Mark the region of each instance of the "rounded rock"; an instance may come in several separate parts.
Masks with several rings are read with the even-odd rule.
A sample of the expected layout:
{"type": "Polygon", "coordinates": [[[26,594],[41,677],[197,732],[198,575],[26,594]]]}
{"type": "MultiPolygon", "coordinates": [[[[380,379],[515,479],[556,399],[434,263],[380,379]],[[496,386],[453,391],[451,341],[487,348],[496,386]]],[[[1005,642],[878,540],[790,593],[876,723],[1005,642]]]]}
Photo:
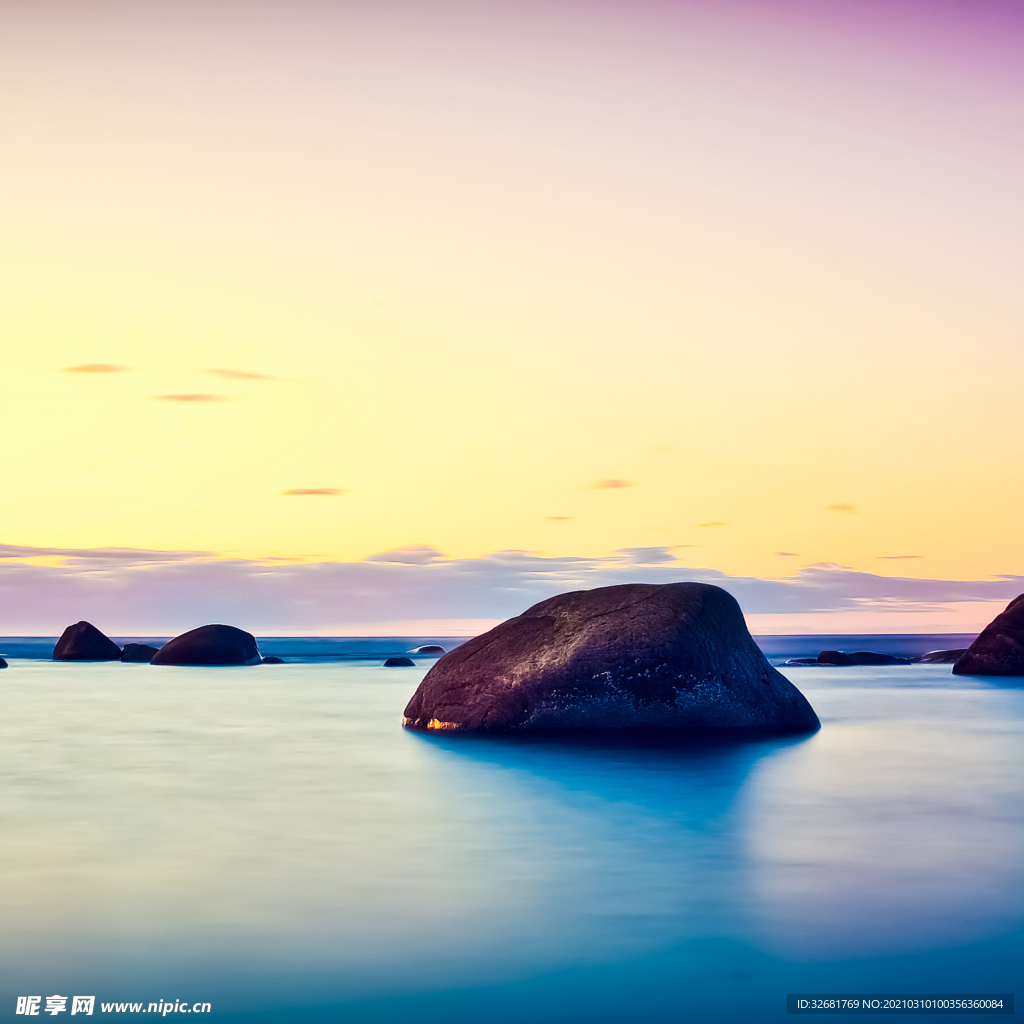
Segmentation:
{"type": "Polygon", "coordinates": [[[967,649],[954,649],[950,650],[939,650],[928,652],[920,657],[919,661],[922,663],[935,664],[941,664],[952,663],[956,661],[965,653],[967,649]]]}
{"type": "Polygon", "coordinates": [[[159,649],[149,645],[133,643],[127,643],[123,649],[120,660],[126,663],[149,663],[156,654],[159,649]]]}
{"type": "Polygon", "coordinates": [[[89,622],[83,620],[65,628],[53,651],[53,660],[66,661],[105,661],[120,660],[122,651],[120,647],[89,622]]]}
{"type": "Polygon", "coordinates": [[[1010,602],[1004,611],[988,624],[975,640],[954,663],[952,673],[963,675],[1004,676],[1024,676],[1024,593],[1010,602]]]}
{"type": "Polygon", "coordinates": [[[449,652],[430,669],[406,709],[403,724],[410,729],[459,733],[543,730],[674,729],[708,731],[810,732],[821,726],[812,708],[797,688],[770,664],[750,636],[737,601],[723,589],[702,583],[631,584],[570,593],[548,599],[449,652]]]}
{"type": "Polygon", "coordinates": [[[260,664],[262,660],[255,637],[251,634],[236,627],[220,624],[210,624],[191,630],[172,639],[155,654],[150,664],[159,665],[235,666],[260,664]]]}

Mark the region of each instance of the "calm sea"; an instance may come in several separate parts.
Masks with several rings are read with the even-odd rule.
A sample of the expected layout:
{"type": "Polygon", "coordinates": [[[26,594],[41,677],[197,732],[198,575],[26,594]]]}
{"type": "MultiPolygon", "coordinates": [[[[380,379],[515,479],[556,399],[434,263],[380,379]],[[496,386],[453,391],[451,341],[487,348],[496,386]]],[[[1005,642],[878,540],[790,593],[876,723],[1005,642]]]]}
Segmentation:
{"type": "MultiPolygon", "coordinates": [[[[812,737],[733,744],[662,741],[644,746],[600,740],[442,738],[403,732],[399,716],[430,662],[395,670],[356,656],[320,657],[306,647],[292,664],[220,669],[60,663],[15,656],[0,676],[0,1019],[15,1021],[16,996],[95,995],[95,1019],[129,1021],[134,1014],[101,1012],[103,1003],[211,1002],[213,1020],[443,1023],[783,1022],[787,992],[1013,992],[1024,977],[1024,680],[958,678],[947,665],[785,669],[818,711],[824,728],[812,737]]],[[[880,649],[866,638],[771,638],[773,658],[808,654],[805,646],[880,649]]],[[[957,638],[929,637],[913,650],[956,645],[957,638]]],[[[260,643],[268,654],[302,642],[260,643]]],[[[0,640],[0,652],[39,653],[0,640]]],[[[391,643],[403,651],[431,637],[391,643]]]]}

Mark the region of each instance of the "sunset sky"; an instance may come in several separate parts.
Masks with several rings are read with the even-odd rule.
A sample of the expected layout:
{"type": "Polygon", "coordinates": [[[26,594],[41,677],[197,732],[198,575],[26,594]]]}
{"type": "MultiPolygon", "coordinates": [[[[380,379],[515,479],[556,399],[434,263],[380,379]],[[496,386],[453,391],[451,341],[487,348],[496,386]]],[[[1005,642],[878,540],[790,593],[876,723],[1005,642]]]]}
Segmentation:
{"type": "MultiPolygon", "coordinates": [[[[145,564],[358,563],[381,552],[429,549],[428,565],[483,565],[497,551],[594,567],[652,564],[753,579],[788,579],[821,564],[872,577],[933,580],[935,601],[960,601],[943,583],[1023,576],[1024,392],[1024,7],[994,0],[416,0],[110,0],[0,0],[0,427],[0,542],[21,593],[102,568],[69,551],[124,549],[165,553],[145,564]]],[[[466,609],[432,615],[429,595],[395,619],[487,619],[466,609]]]]}

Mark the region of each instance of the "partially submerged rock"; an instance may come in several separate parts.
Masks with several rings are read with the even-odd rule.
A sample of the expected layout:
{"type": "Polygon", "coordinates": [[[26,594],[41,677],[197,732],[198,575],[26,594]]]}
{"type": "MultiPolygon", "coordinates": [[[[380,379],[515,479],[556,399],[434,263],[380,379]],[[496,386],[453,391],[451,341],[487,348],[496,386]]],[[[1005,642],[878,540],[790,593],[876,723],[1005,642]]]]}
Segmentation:
{"type": "Polygon", "coordinates": [[[383,667],[415,667],[415,663],[407,657],[401,656],[396,657],[390,657],[383,663],[383,667]]]}
{"type": "Polygon", "coordinates": [[[430,669],[407,707],[403,723],[407,728],[451,732],[480,732],[546,729],[658,729],[812,731],[821,724],[803,694],[768,662],[750,636],[738,604],[725,590],[704,583],[632,584],[564,594],[542,602],[445,655],[430,669]]]}
{"type": "Polygon", "coordinates": [[[956,675],[1024,676],[1024,593],[1011,601],[1003,612],[992,621],[956,661],[952,670],[956,675]]]}
{"type": "Polygon", "coordinates": [[[437,645],[425,645],[416,649],[413,653],[420,655],[443,655],[447,653],[444,647],[437,645]]]}
{"type": "Polygon", "coordinates": [[[852,652],[849,656],[854,665],[882,666],[887,665],[907,665],[911,663],[909,659],[888,654],[873,652],[860,651],[858,652],[852,652]]]}
{"type": "Polygon", "coordinates": [[[918,659],[920,663],[941,664],[956,662],[960,656],[964,654],[967,649],[953,649],[951,650],[939,650],[928,652],[918,659]]]}
{"type": "Polygon", "coordinates": [[[251,634],[236,627],[220,624],[210,624],[191,630],[172,639],[155,654],[150,664],[157,665],[199,665],[216,666],[261,664],[262,660],[255,637],[251,634]]]}
{"type": "Polygon", "coordinates": [[[122,651],[120,647],[89,622],[82,620],[66,628],[59,639],[53,651],[53,660],[70,661],[101,661],[120,660],[122,651]]]}
{"type": "Polygon", "coordinates": [[[282,658],[274,656],[267,656],[262,658],[262,664],[284,664],[286,663],[282,658]]]}
{"type": "Polygon", "coordinates": [[[149,645],[134,643],[127,643],[122,651],[120,661],[128,663],[149,663],[158,652],[159,649],[149,645]]]}
{"type": "Polygon", "coordinates": [[[0,670],[8,667],[7,661],[0,655],[0,670]]]}
{"type": "Polygon", "coordinates": [[[818,665],[839,666],[849,666],[854,664],[851,658],[843,652],[828,650],[819,652],[816,661],[818,665]]]}
{"type": "Polygon", "coordinates": [[[910,659],[887,654],[865,651],[860,651],[849,653],[834,651],[821,651],[814,663],[825,666],[872,666],[895,665],[907,665],[911,663],[910,659]]]}

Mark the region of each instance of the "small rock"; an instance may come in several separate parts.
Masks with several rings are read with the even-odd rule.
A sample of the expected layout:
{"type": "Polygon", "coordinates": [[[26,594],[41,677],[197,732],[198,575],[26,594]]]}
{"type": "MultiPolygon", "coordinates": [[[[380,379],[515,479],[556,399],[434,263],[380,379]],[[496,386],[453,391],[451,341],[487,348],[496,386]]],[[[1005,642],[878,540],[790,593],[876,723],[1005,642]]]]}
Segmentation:
{"type": "Polygon", "coordinates": [[[1004,611],[993,620],[955,662],[952,670],[953,674],[993,676],[1024,676],[1024,593],[1010,602],[1004,611]]]}
{"type": "Polygon", "coordinates": [[[383,667],[415,667],[415,663],[409,658],[403,656],[401,657],[390,657],[383,663],[383,667]]]}
{"type": "Polygon", "coordinates": [[[274,656],[267,656],[262,659],[262,664],[285,664],[284,660],[278,657],[274,656]]]}
{"type": "Polygon", "coordinates": [[[425,645],[415,650],[413,653],[420,655],[442,655],[447,653],[445,648],[437,645],[425,645]]]}
{"type": "Polygon", "coordinates": [[[161,648],[151,661],[151,665],[204,665],[208,666],[253,665],[263,663],[254,635],[236,627],[220,624],[210,624],[189,631],[174,638],[161,648]]]}
{"type": "Polygon", "coordinates": [[[886,665],[907,665],[911,663],[909,659],[881,653],[860,651],[851,653],[849,656],[851,663],[855,665],[873,665],[877,666],[886,665]]]}
{"type": "Polygon", "coordinates": [[[0,657],[0,669],[8,668],[8,664],[6,660],[2,657],[0,657]]]}
{"type": "Polygon", "coordinates": [[[951,650],[939,650],[928,652],[920,657],[919,662],[923,663],[942,664],[955,662],[959,657],[965,653],[967,649],[953,649],[951,650]]]}
{"type": "Polygon", "coordinates": [[[843,652],[829,650],[819,652],[815,664],[833,666],[847,666],[855,664],[851,658],[843,652]]]}
{"type": "Polygon", "coordinates": [[[121,660],[121,648],[90,623],[83,620],[66,628],[59,639],[53,651],[53,660],[70,661],[100,661],[121,660]]]}
{"type": "Polygon", "coordinates": [[[789,659],[783,663],[783,667],[790,667],[811,666],[819,664],[818,660],[815,658],[792,658],[794,659],[789,659]]]}
{"type": "Polygon", "coordinates": [[[158,648],[143,644],[129,643],[123,648],[120,660],[123,662],[138,663],[149,663],[158,651],[158,648]]]}

